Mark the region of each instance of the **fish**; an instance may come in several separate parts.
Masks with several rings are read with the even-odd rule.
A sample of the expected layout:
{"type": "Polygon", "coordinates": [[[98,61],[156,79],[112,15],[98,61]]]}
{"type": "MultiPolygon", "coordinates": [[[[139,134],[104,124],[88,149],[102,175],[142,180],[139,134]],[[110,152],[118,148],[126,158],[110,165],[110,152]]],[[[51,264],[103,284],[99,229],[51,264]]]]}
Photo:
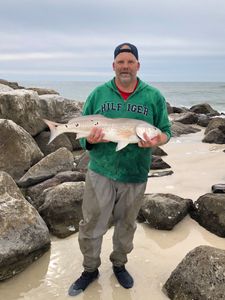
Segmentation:
{"type": "Polygon", "coordinates": [[[128,144],[137,143],[141,140],[145,141],[144,134],[145,132],[150,139],[151,139],[160,134],[161,134],[161,130],[153,125],[145,121],[136,119],[126,118],[109,118],[102,115],[87,115],[74,118],[70,119],[67,124],[57,123],[46,119],[42,119],[48,126],[50,130],[50,138],[48,144],[52,142],[55,138],[61,134],[71,132],[77,134],[76,138],[79,139],[88,137],[93,127],[98,127],[103,129],[104,139],[112,142],[117,143],[116,151],[119,151],[127,146],[128,144]]]}

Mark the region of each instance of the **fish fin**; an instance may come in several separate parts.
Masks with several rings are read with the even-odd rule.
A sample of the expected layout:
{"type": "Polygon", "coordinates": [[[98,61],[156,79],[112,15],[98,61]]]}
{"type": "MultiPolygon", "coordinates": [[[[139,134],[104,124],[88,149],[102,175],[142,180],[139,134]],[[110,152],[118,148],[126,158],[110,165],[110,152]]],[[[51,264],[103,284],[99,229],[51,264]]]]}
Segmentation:
{"type": "Polygon", "coordinates": [[[119,151],[124,148],[130,143],[126,141],[119,141],[116,148],[116,151],[119,151]]]}
{"type": "Polygon", "coordinates": [[[77,133],[76,135],[76,139],[84,138],[87,137],[87,134],[83,133],[77,133]]]}
{"type": "Polygon", "coordinates": [[[62,124],[58,123],[45,119],[42,119],[48,126],[50,130],[50,138],[48,144],[50,144],[59,134],[57,130],[57,127],[62,124]]]}

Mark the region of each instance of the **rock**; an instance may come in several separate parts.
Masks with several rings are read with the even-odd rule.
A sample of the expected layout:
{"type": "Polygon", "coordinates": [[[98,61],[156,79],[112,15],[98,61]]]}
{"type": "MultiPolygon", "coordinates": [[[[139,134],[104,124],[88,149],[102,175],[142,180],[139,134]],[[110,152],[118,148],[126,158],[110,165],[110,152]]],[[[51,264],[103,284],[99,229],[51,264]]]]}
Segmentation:
{"type": "Polygon", "coordinates": [[[40,115],[39,102],[39,98],[36,92],[24,90],[22,89],[20,90],[14,90],[10,92],[5,92],[0,93],[0,118],[5,119],[9,119],[13,121],[17,124],[24,128],[27,132],[34,136],[43,131],[46,126],[42,120],[40,115]]]}
{"type": "Polygon", "coordinates": [[[0,93],[5,92],[13,91],[13,89],[7,85],[0,83],[0,93]]]}
{"type": "MultiPolygon", "coordinates": [[[[65,123],[69,121],[70,119],[81,115],[83,104],[82,102],[66,99],[61,96],[57,95],[40,95],[39,98],[40,111],[40,115],[44,118],[53,121],[61,123],[65,123]]],[[[47,124],[46,127],[47,129],[47,124]]]]}
{"type": "Polygon", "coordinates": [[[155,172],[157,171],[152,172],[147,176],[149,177],[159,177],[171,175],[174,173],[172,170],[167,170],[169,171],[165,171],[155,172]]]}
{"type": "Polygon", "coordinates": [[[195,133],[199,131],[201,131],[201,129],[191,126],[192,125],[183,124],[179,122],[173,122],[171,128],[172,135],[173,137],[177,137],[183,134],[186,134],[195,133]]]}
{"type": "Polygon", "coordinates": [[[37,209],[42,205],[44,200],[41,196],[43,191],[51,187],[57,186],[58,185],[64,182],[70,182],[85,181],[85,174],[75,171],[67,171],[63,172],[58,173],[53,177],[49,179],[28,188],[24,190],[25,196],[28,201],[37,209]]]}
{"type": "Polygon", "coordinates": [[[224,194],[212,193],[208,193],[198,198],[198,200],[194,202],[193,206],[190,212],[191,217],[195,220],[202,226],[211,232],[221,237],[225,237],[225,196],[224,194]]]}
{"type": "Polygon", "coordinates": [[[188,108],[184,107],[172,107],[173,109],[173,113],[179,113],[179,114],[188,112],[190,110],[188,108]]]}
{"type": "Polygon", "coordinates": [[[138,216],[138,220],[144,220],[152,227],[157,229],[166,230],[170,230],[187,215],[189,209],[192,203],[191,199],[184,199],[178,196],[171,194],[167,194],[159,193],[157,194],[145,194],[143,204],[139,212],[138,216]]]}
{"type": "Polygon", "coordinates": [[[58,237],[63,238],[68,236],[78,231],[79,229],[79,223],[82,218],[82,208],[81,210],[85,182],[66,182],[51,188],[45,190],[42,195],[44,199],[44,204],[39,208],[39,212],[45,221],[49,228],[52,234],[58,237]]]}
{"type": "Polygon", "coordinates": [[[172,106],[171,107],[170,103],[166,102],[167,107],[167,111],[169,115],[170,114],[174,112],[172,106]]]}
{"type": "Polygon", "coordinates": [[[11,277],[25,269],[29,265],[36,260],[48,250],[50,246],[50,240],[48,228],[34,207],[27,202],[11,177],[6,172],[0,172],[0,280],[4,280],[11,277]]]}
{"type": "Polygon", "coordinates": [[[73,147],[73,150],[81,150],[82,148],[80,144],[79,139],[76,139],[76,134],[74,133],[65,133],[66,135],[69,139],[73,147]]]}
{"type": "Polygon", "coordinates": [[[209,123],[205,131],[205,135],[209,133],[211,131],[215,129],[219,129],[221,131],[225,134],[225,118],[221,118],[215,117],[217,118],[212,118],[209,123]]]}
{"type": "Polygon", "coordinates": [[[156,156],[167,156],[167,154],[162,148],[158,147],[154,147],[152,150],[152,154],[156,156]]]}
{"type": "Polygon", "coordinates": [[[206,134],[202,140],[202,142],[207,143],[224,144],[225,144],[225,133],[223,133],[220,129],[216,128],[217,129],[214,129],[210,131],[206,134]]]}
{"type": "Polygon", "coordinates": [[[154,156],[153,154],[152,159],[152,164],[150,168],[152,170],[164,169],[171,168],[169,164],[168,164],[164,161],[163,161],[161,157],[157,156],[154,156]]]}
{"type": "Polygon", "coordinates": [[[198,114],[203,114],[213,116],[219,115],[219,112],[215,110],[207,103],[203,103],[195,105],[190,108],[190,111],[198,114]]]}
{"type": "Polygon", "coordinates": [[[201,126],[202,127],[207,127],[211,119],[209,116],[203,114],[199,114],[198,117],[197,125],[201,126]]]}
{"type": "Polygon", "coordinates": [[[50,137],[50,132],[48,131],[44,131],[35,137],[35,140],[41,150],[44,154],[45,155],[47,155],[53,152],[54,152],[60,148],[64,147],[70,151],[73,151],[73,147],[72,144],[66,134],[62,134],[57,137],[49,144],[48,144],[50,137]]]}
{"type": "Polygon", "coordinates": [[[18,183],[17,181],[18,186],[23,187],[27,187],[36,184],[52,177],[58,173],[59,172],[65,171],[69,171],[73,170],[74,166],[74,162],[72,153],[68,150],[65,148],[61,148],[56,151],[55,152],[50,154],[45,157],[40,161],[29,169],[23,177],[19,179],[18,183]]]}
{"type": "Polygon", "coordinates": [[[43,158],[43,154],[38,147],[34,140],[27,131],[10,120],[0,119],[0,153],[1,151],[0,160],[0,170],[4,171],[8,173],[16,180],[23,176],[28,169],[33,165],[43,158]]]}
{"type": "Polygon", "coordinates": [[[89,159],[89,155],[88,151],[83,152],[80,156],[79,154],[79,157],[75,159],[76,165],[76,170],[80,171],[81,172],[86,172],[88,168],[89,159]]]}
{"type": "Polygon", "coordinates": [[[191,112],[185,112],[187,113],[183,113],[179,115],[179,116],[174,119],[175,122],[179,122],[183,124],[196,124],[198,121],[198,117],[195,113],[191,112]]]}
{"type": "Polygon", "coordinates": [[[169,299],[176,300],[191,300],[195,299],[202,300],[220,300],[224,299],[225,291],[225,251],[223,250],[208,246],[199,246],[188,253],[185,257],[172,273],[166,282],[163,288],[164,292],[168,295],[169,299]]]}
{"type": "Polygon", "coordinates": [[[6,80],[2,79],[0,79],[0,83],[8,86],[13,89],[24,89],[24,87],[20,86],[19,86],[17,82],[10,82],[6,80]]]}
{"type": "Polygon", "coordinates": [[[31,87],[30,87],[25,89],[30,90],[32,90],[37,92],[39,96],[40,95],[52,94],[56,94],[58,95],[60,94],[56,91],[52,89],[45,88],[31,87]]]}
{"type": "Polygon", "coordinates": [[[223,184],[216,184],[212,186],[212,192],[215,193],[225,193],[225,184],[221,183],[223,184]]]}

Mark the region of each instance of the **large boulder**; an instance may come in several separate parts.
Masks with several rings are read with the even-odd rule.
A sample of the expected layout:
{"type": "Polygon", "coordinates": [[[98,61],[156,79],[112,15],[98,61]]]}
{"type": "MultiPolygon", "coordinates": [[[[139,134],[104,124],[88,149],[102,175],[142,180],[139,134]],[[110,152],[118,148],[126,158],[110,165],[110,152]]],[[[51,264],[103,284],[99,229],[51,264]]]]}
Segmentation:
{"type": "Polygon", "coordinates": [[[183,134],[187,134],[194,133],[201,131],[201,129],[197,128],[187,124],[183,124],[179,122],[175,121],[177,122],[172,122],[171,130],[173,138],[174,137],[178,137],[183,134]]]}
{"type": "Polygon", "coordinates": [[[213,193],[207,193],[207,194],[200,196],[194,203],[192,208],[190,212],[191,217],[198,222],[198,223],[211,232],[221,237],[225,237],[225,194],[213,193]]]}
{"type": "Polygon", "coordinates": [[[171,194],[167,194],[160,193],[156,194],[145,194],[143,204],[139,212],[138,217],[139,222],[145,222],[154,228],[164,230],[170,230],[187,215],[192,202],[190,199],[185,199],[178,196],[171,194]]]}
{"type": "Polygon", "coordinates": [[[21,187],[27,187],[36,184],[52,177],[59,172],[66,171],[72,171],[74,168],[74,161],[73,156],[71,152],[65,148],[61,148],[56,151],[50,154],[45,157],[40,161],[29,169],[24,176],[20,178],[20,180],[16,183],[21,187]]]}
{"type": "Polygon", "coordinates": [[[70,140],[65,133],[58,136],[49,144],[48,143],[50,139],[50,132],[48,131],[44,131],[35,137],[35,140],[41,150],[44,154],[45,155],[47,155],[53,152],[54,152],[60,148],[64,147],[68,149],[69,151],[73,151],[73,146],[70,140]]]}
{"type": "Polygon", "coordinates": [[[174,121],[179,122],[183,124],[196,124],[198,121],[198,115],[192,112],[184,112],[186,113],[182,113],[178,115],[174,118],[174,121]]]}
{"type": "Polygon", "coordinates": [[[216,118],[212,118],[209,123],[205,130],[205,134],[209,133],[212,130],[217,129],[221,130],[225,135],[225,118],[217,117],[216,118]]]}
{"type": "Polygon", "coordinates": [[[0,153],[1,151],[0,160],[0,170],[5,171],[8,173],[16,180],[23,176],[28,169],[33,165],[43,158],[43,154],[38,147],[34,140],[27,131],[10,120],[0,119],[0,153]]]}
{"type": "Polygon", "coordinates": [[[219,112],[215,110],[207,103],[203,103],[195,105],[190,108],[190,111],[198,114],[203,114],[213,116],[219,115],[219,112]]]}
{"type": "Polygon", "coordinates": [[[70,182],[85,181],[85,174],[77,171],[63,171],[65,172],[60,172],[58,173],[53,177],[35,185],[29,187],[25,189],[23,189],[23,191],[27,200],[37,209],[42,205],[44,200],[42,196],[42,192],[47,189],[58,185],[64,182],[70,182]]]}
{"type": "Polygon", "coordinates": [[[0,94],[2,92],[6,92],[13,91],[13,89],[7,85],[0,83],[0,94]]]}
{"type": "Polygon", "coordinates": [[[63,238],[68,236],[78,231],[79,229],[79,223],[82,218],[82,209],[81,209],[84,190],[85,182],[66,182],[51,188],[47,189],[42,193],[43,201],[43,205],[39,208],[39,212],[45,221],[49,228],[52,234],[58,237],[63,238]]]}
{"type": "Polygon", "coordinates": [[[57,122],[61,123],[65,123],[69,121],[71,118],[76,117],[81,115],[83,104],[82,102],[66,99],[59,95],[40,95],[39,98],[40,111],[39,111],[42,118],[48,119],[57,122]]]}
{"type": "Polygon", "coordinates": [[[32,91],[28,91],[23,89],[19,90],[15,90],[7,92],[0,92],[0,118],[5,119],[9,119],[13,121],[22,127],[33,136],[34,136],[43,130],[46,126],[41,119],[39,111],[39,98],[37,93],[32,91]]]}
{"type": "Polygon", "coordinates": [[[202,142],[207,143],[221,144],[225,144],[225,133],[224,133],[218,128],[211,130],[206,134],[202,140],[202,142]]]}
{"type": "Polygon", "coordinates": [[[27,202],[11,176],[4,172],[0,172],[0,280],[5,280],[24,270],[27,266],[37,259],[49,249],[50,245],[50,241],[49,232],[47,226],[34,207],[27,202]]]}
{"type": "Polygon", "coordinates": [[[225,299],[225,251],[220,249],[215,248],[208,246],[199,246],[188,253],[185,257],[172,273],[163,287],[164,291],[170,299],[175,300],[220,300],[225,299]]]}
{"type": "Polygon", "coordinates": [[[8,86],[13,89],[23,89],[25,88],[21,86],[16,82],[12,82],[2,79],[0,79],[0,83],[8,86]]]}

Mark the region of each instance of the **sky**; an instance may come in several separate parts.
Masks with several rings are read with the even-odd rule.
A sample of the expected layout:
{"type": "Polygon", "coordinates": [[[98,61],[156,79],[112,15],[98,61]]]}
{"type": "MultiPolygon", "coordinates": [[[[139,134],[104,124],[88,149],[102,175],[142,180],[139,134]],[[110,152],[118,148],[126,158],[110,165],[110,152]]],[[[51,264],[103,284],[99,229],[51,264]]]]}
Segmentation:
{"type": "Polygon", "coordinates": [[[69,81],[73,80],[86,81],[102,81],[111,79],[114,74],[112,69],[113,53],[116,46],[124,42],[134,43],[138,48],[141,67],[138,76],[144,80],[157,82],[172,81],[225,81],[225,0],[78,0],[9,0],[0,2],[0,78],[13,81],[26,80],[50,80],[69,81]]]}

